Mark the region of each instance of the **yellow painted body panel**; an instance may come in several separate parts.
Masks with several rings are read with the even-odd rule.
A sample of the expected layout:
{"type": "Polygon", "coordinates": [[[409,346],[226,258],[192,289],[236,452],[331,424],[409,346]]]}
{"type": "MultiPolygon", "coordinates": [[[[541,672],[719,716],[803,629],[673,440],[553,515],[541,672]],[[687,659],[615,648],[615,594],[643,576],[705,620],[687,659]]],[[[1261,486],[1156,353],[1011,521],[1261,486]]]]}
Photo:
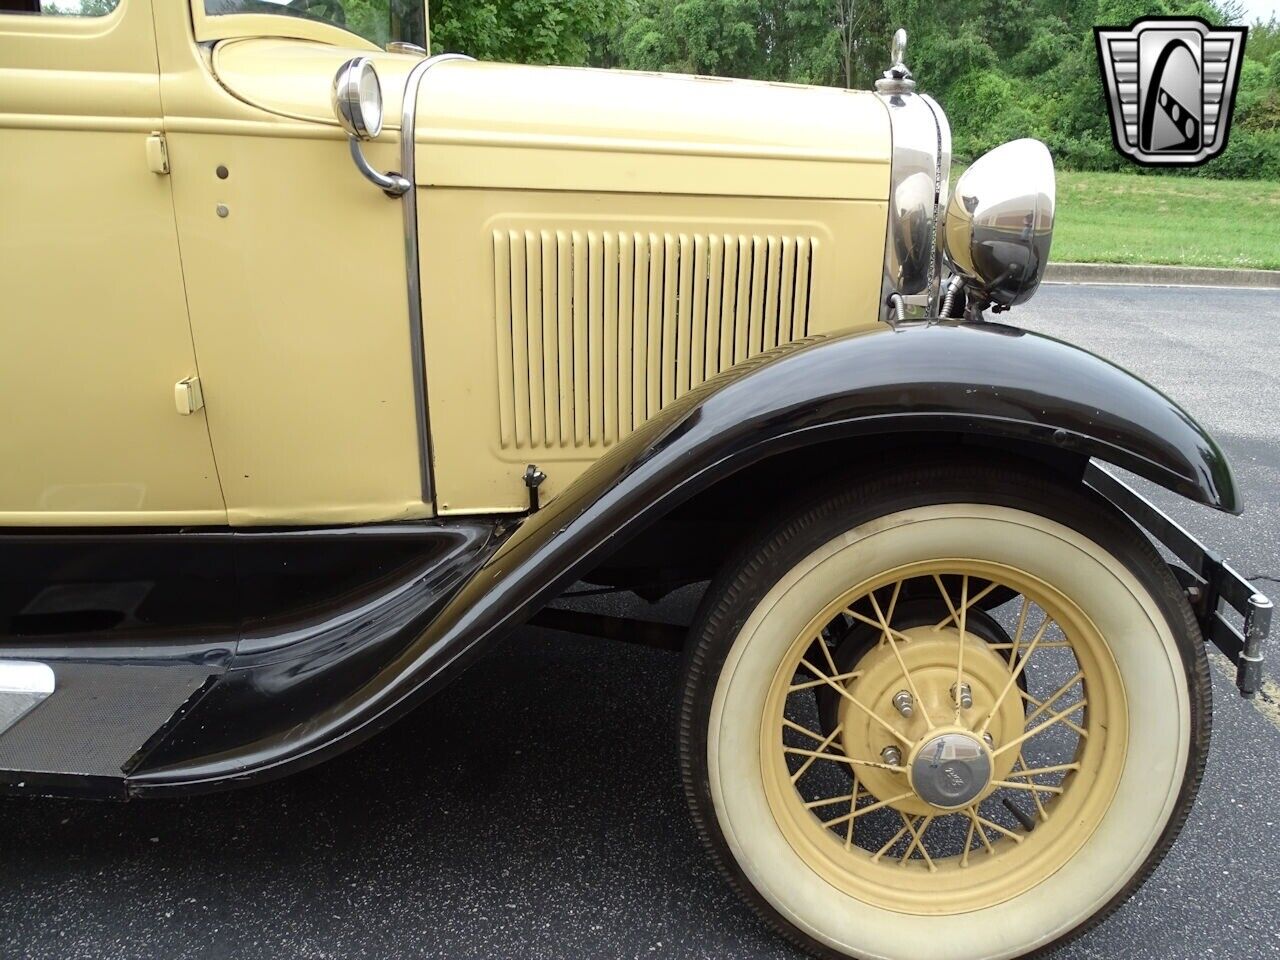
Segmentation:
{"type": "MultiPolygon", "coordinates": [[[[416,443],[401,205],[371,186],[353,169],[344,137],[336,125],[291,120],[233,98],[197,56],[193,43],[176,28],[164,31],[160,53],[174,194],[191,318],[211,433],[222,477],[229,521],[234,525],[348,523],[430,516],[432,506],[422,503],[416,443]],[[225,181],[214,173],[220,164],[228,169],[225,181]]],[[[313,75],[326,100],[335,66],[358,50],[332,50],[313,75]]],[[[384,169],[395,167],[395,136],[386,134],[367,151],[384,169]]],[[[262,41],[266,63],[279,54],[276,41],[262,41]]],[[[303,58],[313,44],[294,41],[303,58]]]]}
{"type": "Polygon", "coordinates": [[[886,205],[883,201],[822,201],[521,191],[434,189],[420,196],[425,223],[421,260],[428,381],[438,511],[443,514],[521,510],[529,500],[522,478],[527,463],[545,470],[544,500],[557,495],[607,449],[671,401],[715,373],[781,342],[876,323],[886,205]]]}
{"type": "Polygon", "coordinates": [[[575,68],[451,62],[429,72],[419,97],[417,183],[432,186],[734,196],[882,199],[888,196],[889,126],[884,106],[872,95],[863,92],[739,80],[575,68]]]}
{"type": "MultiPolygon", "coordinates": [[[[364,52],[323,43],[274,38],[228,40],[214,47],[211,57],[212,71],[227,89],[246,103],[285,117],[304,120],[338,129],[329,96],[329,86],[320,82],[321,78],[332,78],[342,63],[358,51],[375,63],[382,89],[384,106],[384,131],[399,131],[401,120],[403,93],[409,71],[419,62],[420,57],[376,51],[364,52]]],[[[394,139],[384,134],[382,139],[394,139]]]]}
{"type": "Polygon", "coordinates": [[[754,82],[626,72],[447,62],[429,73],[420,92],[417,145],[424,322],[437,509],[440,514],[515,511],[528,507],[523,472],[533,462],[548,474],[540,492],[545,501],[562,491],[611,445],[687,390],[731,365],[787,340],[877,323],[891,151],[887,116],[880,101],[864,93],[754,82]]]}
{"type": "Polygon", "coordinates": [[[114,14],[100,20],[0,16],[0,292],[0,408],[6,412],[0,436],[0,525],[107,525],[224,523],[226,518],[203,411],[180,417],[174,407],[175,382],[197,373],[185,303],[169,178],[149,171],[145,142],[162,124],[150,1],[126,0],[114,14]]]}
{"type": "Polygon", "coordinates": [[[883,106],[866,94],[703,78],[449,62],[429,71],[419,96],[416,167],[434,504],[421,499],[410,350],[403,208],[357,174],[329,107],[332,73],[350,55],[370,54],[381,72],[388,114],[385,133],[365,150],[379,170],[397,169],[401,89],[415,58],[376,52],[340,31],[281,16],[209,18],[175,3],[123,0],[115,14],[97,19],[0,16],[0,182],[8,222],[1,240],[5,306],[0,401],[20,415],[0,431],[0,524],[309,524],[359,522],[525,507],[524,464],[535,461],[549,473],[544,500],[564,489],[589,463],[663,405],[725,367],[789,339],[875,322],[888,192],[889,130],[883,106]],[[198,375],[205,406],[186,417],[175,411],[175,383],[198,375]],[[163,152],[171,173],[151,172],[163,152]]]}
{"type": "MultiPolygon", "coordinates": [[[[344,142],[172,132],[169,141],[193,332],[228,512],[232,524],[335,523],[420,517],[430,513],[421,502],[409,343],[400,206],[354,175],[344,142]],[[225,182],[213,174],[219,163],[229,169],[225,182]],[[226,218],[216,214],[218,203],[228,208],[226,218]]],[[[390,144],[370,152],[376,163],[393,166],[390,144]]]]}

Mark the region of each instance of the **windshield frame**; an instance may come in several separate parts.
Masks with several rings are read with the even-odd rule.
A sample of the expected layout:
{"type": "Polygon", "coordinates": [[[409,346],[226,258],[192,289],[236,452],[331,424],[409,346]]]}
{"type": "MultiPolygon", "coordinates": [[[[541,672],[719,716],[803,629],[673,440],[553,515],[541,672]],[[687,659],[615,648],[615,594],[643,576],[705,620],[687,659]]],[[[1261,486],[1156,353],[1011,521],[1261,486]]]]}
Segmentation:
{"type": "MultiPolygon", "coordinates": [[[[329,45],[377,51],[383,49],[368,39],[334,24],[284,14],[242,13],[210,15],[205,12],[205,0],[188,0],[196,42],[207,42],[237,38],[278,37],[313,41],[329,45]]],[[[424,21],[429,34],[428,0],[422,0],[424,21]]]]}

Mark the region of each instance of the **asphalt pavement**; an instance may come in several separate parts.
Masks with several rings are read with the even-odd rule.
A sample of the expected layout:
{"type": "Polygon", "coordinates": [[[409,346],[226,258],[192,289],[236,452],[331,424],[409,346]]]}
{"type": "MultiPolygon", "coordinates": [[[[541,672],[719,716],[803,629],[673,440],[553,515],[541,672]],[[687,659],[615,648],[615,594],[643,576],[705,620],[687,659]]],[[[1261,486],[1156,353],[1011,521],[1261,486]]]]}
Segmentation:
{"type": "MultiPolygon", "coordinates": [[[[686,816],[674,755],[675,656],[529,627],[407,720],[363,748],[288,780],[234,793],[184,800],[116,804],[22,799],[0,802],[0,958],[128,958],[272,960],[339,958],[779,958],[796,957],[740,904],[706,861],[686,816]]],[[[1238,519],[1161,495],[1161,504],[1278,594],[1280,586],[1280,291],[1104,286],[1048,286],[1010,319],[1105,354],[1171,394],[1214,433],[1231,456],[1248,508],[1238,519]]],[[[1275,701],[1243,702],[1222,669],[1215,672],[1214,746],[1200,800],[1177,846],[1138,896],[1106,923],[1057,955],[1062,958],[1251,958],[1280,955],[1280,791],[1276,791],[1280,720],[1275,701]]],[[[613,600],[598,605],[682,622],[698,599],[693,588],[657,606],[613,600]]]]}

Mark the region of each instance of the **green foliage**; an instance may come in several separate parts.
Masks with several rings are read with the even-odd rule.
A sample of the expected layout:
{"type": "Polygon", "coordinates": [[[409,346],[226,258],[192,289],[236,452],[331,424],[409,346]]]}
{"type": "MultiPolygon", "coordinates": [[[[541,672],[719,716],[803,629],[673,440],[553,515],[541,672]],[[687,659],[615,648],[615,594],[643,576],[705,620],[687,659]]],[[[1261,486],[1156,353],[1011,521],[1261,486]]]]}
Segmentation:
{"type": "MultiPolygon", "coordinates": [[[[461,50],[485,59],[595,65],[867,88],[887,65],[889,36],[898,25],[909,32],[908,60],[923,90],[937,97],[951,117],[956,157],[964,161],[1016,136],[1035,136],[1048,143],[1060,168],[1090,171],[1139,171],[1114,149],[1093,34],[1094,25],[1125,25],[1147,15],[1196,15],[1214,23],[1240,22],[1240,0],[901,0],[430,0],[434,50],[461,50]]],[[[1251,25],[1228,150],[1220,158],[1181,175],[1207,177],[1280,176],[1280,18],[1251,25]]]]}
{"type": "Polygon", "coordinates": [[[621,36],[620,50],[625,62],[633,68],[728,76],[755,76],[763,73],[765,58],[761,42],[761,5],[759,0],[657,0],[638,5],[633,19],[621,36]]]}
{"type": "Polygon", "coordinates": [[[612,0],[430,0],[430,22],[433,51],[455,50],[465,52],[480,59],[518,62],[581,65],[587,63],[595,40],[609,31],[628,8],[612,0]]]}

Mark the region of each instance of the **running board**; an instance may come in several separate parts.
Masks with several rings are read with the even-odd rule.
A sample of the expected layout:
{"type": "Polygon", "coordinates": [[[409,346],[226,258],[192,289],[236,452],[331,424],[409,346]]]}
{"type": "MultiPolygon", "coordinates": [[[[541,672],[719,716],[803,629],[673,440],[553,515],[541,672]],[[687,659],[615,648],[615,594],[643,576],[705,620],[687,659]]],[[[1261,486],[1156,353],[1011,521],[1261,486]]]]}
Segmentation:
{"type": "Polygon", "coordinates": [[[56,683],[54,672],[47,664],[29,661],[0,661],[0,737],[55,691],[56,683]]]}
{"type": "Polygon", "coordinates": [[[220,671],[196,664],[150,665],[56,661],[50,664],[0,659],[0,792],[41,795],[79,793],[123,797],[128,770],[156,736],[162,734],[220,671]]]}

